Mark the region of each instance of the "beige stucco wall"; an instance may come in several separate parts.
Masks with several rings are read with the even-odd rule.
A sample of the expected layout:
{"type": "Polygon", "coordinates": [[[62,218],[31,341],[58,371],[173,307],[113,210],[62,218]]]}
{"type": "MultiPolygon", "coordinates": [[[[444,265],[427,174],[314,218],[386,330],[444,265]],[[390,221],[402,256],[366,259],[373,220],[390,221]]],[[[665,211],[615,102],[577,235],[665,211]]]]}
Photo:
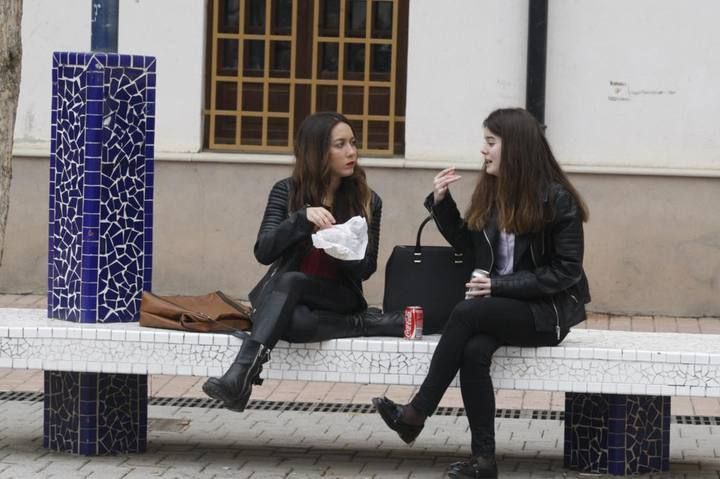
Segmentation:
{"type": "MultiPolygon", "coordinates": [[[[720,216],[710,213],[712,206],[720,203],[720,179],[582,174],[571,176],[591,207],[591,220],[586,229],[586,267],[592,290],[592,310],[628,313],[716,316],[720,314],[720,216]]],[[[268,192],[273,182],[289,173],[289,166],[157,161],[153,288],[159,293],[198,293],[220,289],[243,298],[265,269],[253,259],[252,248],[268,192]]],[[[47,236],[47,160],[36,158],[19,158],[15,160],[6,251],[0,274],[0,293],[44,292],[46,288],[47,236]]],[[[368,168],[369,182],[384,200],[383,223],[379,264],[384,265],[394,245],[413,242],[417,225],[424,216],[422,203],[435,170],[379,168],[368,168]]],[[[380,269],[365,285],[370,303],[381,303],[384,271],[380,269]]],[[[475,173],[468,171],[454,192],[461,204],[467,202],[475,173]]],[[[441,244],[439,236],[432,230],[427,243],[441,244]]]]}

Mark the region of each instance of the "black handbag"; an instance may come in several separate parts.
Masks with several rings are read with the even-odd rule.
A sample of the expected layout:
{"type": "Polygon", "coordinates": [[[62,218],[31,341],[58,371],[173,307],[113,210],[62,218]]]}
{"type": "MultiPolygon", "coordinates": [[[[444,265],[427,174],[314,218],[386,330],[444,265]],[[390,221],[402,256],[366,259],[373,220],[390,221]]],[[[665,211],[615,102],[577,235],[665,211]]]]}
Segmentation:
{"type": "Polygon", "coordinates": [[[473,268],[472,256],[448,246],[421,246],[421,236],[423,228],[433,217],[429,216],[419,226],[415,246],[401,245],[395,246],[386,264],[383,308],[386,312],[401,311],[408,306],[422,306],[424,314],[424,334],[435,334],[441,332],[452,310],[458,302],[464,300],[465,284],[469,281],[473,268]]]}

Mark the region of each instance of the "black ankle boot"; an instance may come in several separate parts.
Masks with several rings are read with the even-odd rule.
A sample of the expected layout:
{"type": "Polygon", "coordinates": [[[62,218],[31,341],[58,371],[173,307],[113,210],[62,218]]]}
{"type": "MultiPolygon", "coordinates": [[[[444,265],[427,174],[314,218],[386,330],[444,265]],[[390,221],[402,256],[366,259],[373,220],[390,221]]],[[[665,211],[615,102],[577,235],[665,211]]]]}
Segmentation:
{"type": "Polygon", "coordinates": [[[223,402],[225,408],[239,412],[243,412],[250,398],[253,384],[258,385],[262,384],[262,380],[259,376],[262,369],[262,365],[270,359],[270,350],[262,344],[247,338],[243,343],[240,351],[234,362],[221,378],[209,378],[204,384],[202,388],[205,393],[212,398],[223,402]]]}

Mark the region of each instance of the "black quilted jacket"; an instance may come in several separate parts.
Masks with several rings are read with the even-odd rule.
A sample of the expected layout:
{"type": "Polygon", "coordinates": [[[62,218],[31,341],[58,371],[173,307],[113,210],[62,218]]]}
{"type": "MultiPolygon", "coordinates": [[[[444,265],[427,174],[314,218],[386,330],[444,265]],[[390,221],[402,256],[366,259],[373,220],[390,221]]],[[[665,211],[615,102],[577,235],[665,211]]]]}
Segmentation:
{"type": "MultiPolygon", "coordinates": [[[[583,226],[578,206],[570,193],[558,184],[553,184],[544,199],[554,211],[553,219],[541,232],[516,236],[515,241],[513,273],[503,276],[492,275],[491,295],[498,297],[514,298],[528,301],[532,310],[537,331],[556,331],[559,340],[572,326],[586,319],[585,306],[590,300],[588,283],[583,269],[584,239],[583,226]]],[[[470,230],[460,214],[454,200],[449,193],[438,205],[433,205],[433,194],[428,195],[425,205],[433,216],[439,229],[447,241],[456,249],[473,253],[476,267],[493,272],[495,257],[494,249],[500,234],[495,219],[491,219],[482,231],[470,230]]]]}
{"type": "MultiPolygon", "coordinates": [[[[289,212],[289,201],[293,183],[292,178],[285,178],[274,185],[270,193],[254,249],[255,256],[260,263],[271,266],[267,272],[249,294],[249,298],[252,304],[258,304],[259,298],[264,290],[269,290],[268,284],[282,272],[297,271],[311,243],[310,237],[313,233],[314,225],[306,219],[306,206],[294,212],[289,212]]],[[[376,193],[372,192],[371,206],[372,216],[368,229],[368,244],[365,256],[362,260],[352,261],[343,261],[337,260],[341,277],[340,281],[357,293],[363,305],[367,306],[362,294],[362,281],[366,280],[376,271],[382,209],[382,200],[376,193]]]]}

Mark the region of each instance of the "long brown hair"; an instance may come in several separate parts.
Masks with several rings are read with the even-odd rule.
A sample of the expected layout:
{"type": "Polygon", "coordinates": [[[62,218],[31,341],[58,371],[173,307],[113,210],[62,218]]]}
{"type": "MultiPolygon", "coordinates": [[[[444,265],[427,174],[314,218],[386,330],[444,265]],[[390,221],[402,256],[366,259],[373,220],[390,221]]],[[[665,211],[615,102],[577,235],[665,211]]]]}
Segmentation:
{"type": "Polygon", "coordinates": [[[545,208],[543,200],[552,183],[559,183],[573,196],[580,210],[582,220],[587,222],[589,215],[587,207],[581,196],[572,185],[556,160],[545,137],[543,126],[526,110],[518,108],[497,109],[483,121],[483,126],[501,139],[501,157],[498,176],[488,175],[485,170],[481,172],[468,209],[466,213],[466,220],[470,228],[480,230],[488,221],[493,211],[497,211],[497,221],[499,228],[510,233],[521,234],[540,231],[549,220],[551,211],[545,208]]]}
{"type": "MultiPolygon", "coordinates": [[[[306,117],[299,126],[294,143],[295,166],[292,175],[294,186],[290,201],[290,211],[295,211],[305,205],[322,206],[328,192],[331,179],[331,172],[328,161],[332,129],[339,123],[345,123],[355,132],[348,120],[342,114],[334,112],[318,112],[306,117]]],[[[371,191],[367,184],[365,171],[356,163],[352,176],[341,178],[341,183],[334,195],[332,212],[338,222],[343,222],[355,215],[362,215],[370,222],[370,213],[371,191]]]]}

